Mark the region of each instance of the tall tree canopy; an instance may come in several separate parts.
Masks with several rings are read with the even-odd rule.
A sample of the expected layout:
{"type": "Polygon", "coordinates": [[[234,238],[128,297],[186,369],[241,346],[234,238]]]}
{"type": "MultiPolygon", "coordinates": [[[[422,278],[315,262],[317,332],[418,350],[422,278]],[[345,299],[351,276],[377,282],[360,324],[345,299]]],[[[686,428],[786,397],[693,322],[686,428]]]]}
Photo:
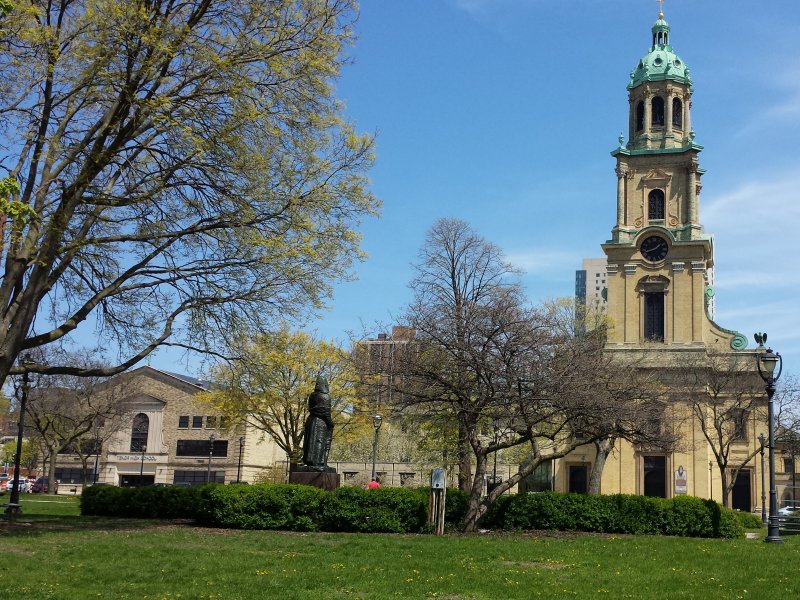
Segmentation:
{"type": "Polygon", "coordinates": [[[458,428],[459,484],[471,494],[463,525],[467,529],[474,529],[494,501],[545,462],[560,458],[582,445],[613,435],[622,436],[643,416],[645,401],[640,389],[621,373],[630,367],[617,364],[604,352],[605,337],[600,329],[584,335],[576,335],[574,312],[570,318],[574,326],[566,327],[561,304],[538,309],[527,307],[511,266],[503,259],[502,252],[461,220],[443,219],[432,225],[412,285],[416,295],[407,312],[408,325],[416,329],[416,351],[397,354],[396,368],[400,374],[396,408],[407,417],[434,423],[450,421],[458,428]],[[525,446],[526,459],[517,472],[483,496],[483,486],[489,459],[499,451],[525,446]]]}
{"type": "Polygon", "coordinates": [[[333,94],[332,83],[339,73],[355,13],[355,0],[63,0],[59,2],[19,0],[0,24],[0,226],[2,230],[0,297],[0,381],[21,368],[14,363],[21,352],[63,340],[84,330],[99,337],[102,346],[119,348],[118,360],[108,368],[91,370],[38,363],[28,368],[41,373],[110,374],[126,369],[162,344],[212,350],[235,324],[268,322],[322,307],[333,279],[346,275],[359,250],[355,225],[378,208],[367,188],[364,173],[371,163],[372,138],[354,134],[333,94]]]}

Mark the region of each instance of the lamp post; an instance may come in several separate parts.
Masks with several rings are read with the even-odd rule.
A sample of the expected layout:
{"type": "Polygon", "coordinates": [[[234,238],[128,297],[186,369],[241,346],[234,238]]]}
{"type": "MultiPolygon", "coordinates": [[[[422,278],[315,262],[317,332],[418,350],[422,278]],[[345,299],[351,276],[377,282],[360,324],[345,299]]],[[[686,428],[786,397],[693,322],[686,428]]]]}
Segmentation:
{"type": "Polygon", "coordinates": [[[758,344],[757,366],[760,375],[765,382],[768,401],[768,435],[770,488],[769,495],[770,505],[768,523],[768,534],[764,541],[771,543],[784,543],[780,536],[775,475],[775,454],[774,450],[775,436],[774,411],[773,397],[776,390],[775,382],[779,379],[782,369],[782,359],[779,353],[775,353],[771,348],[763,348],[768,335],[759,333],[755,335],[755,340],[758,344]]]}
{"type": "Polygon", "coordinates": [[[100,437],[100,426],[96,426],[95,431],[96,435],[95,444],[95,459],[94,472],[93,483],[96,484],[98,480],[99,472],[99,458],[101,450],[100,437]]]}
{"type": "Polygon", "coordinates": [[[709,474],[709,483],[710,499],[713,500],[713,463],[710,459],[708,462],[709,474]]]}
{"type": "Polygon", "coordinates": [[[382,417],[379,415],[374,415],[373,420],[374,436],[372,454],[372,464],[371,481],[376,481],[376,465],[377,451],[379,435],[379,431],[381,427],[382,423],[382,417]]]}
{"type": "Polygon", "coordinates": [[[206,483],[210,483],[211,479],[211,469],[215,438],[215,434],[211,434],[209,438],[209,455],[207,473],[207,479],[206,483]]]}
{"type": "Polygon", "coordinates": [[[243,436],[239,438],[239,452],[237,472],[237,482],[241,484],[241,478],[242,458],[244,443],[244,438],[243,436]]]}
{"type": "Polygon", "coordinates": [[[141,452],[140,471],[140,475],[139,486],[143,485],[143,469],[145,454],[147,446],[146,441],[141,445],[141,452]]]}
{"type": "Polygon", "coordinates": [[[762,526],[767,526],[766,498],[765,477],[764,454],[764,450],[766,441],[766,437],[763,432],[758,437],[760,445],[761,467],[761,506],[762,526]]]}
{"type": "MultiPolygon", "coordinates": [[[[22,381],[20,389],[20,398],[17,443],[14,458],[14,466],[11,497],[6,509],[6,513],[10,520],[22,512],[19,502],[19,484],[21,457],[24,429],[24,420],[29,390],[29,373],[27,369],[22,373],[22,381]]],[[[21,360],[21,365],[24,369],[31,361],[30,354],[25,354],[21,360]]]]}

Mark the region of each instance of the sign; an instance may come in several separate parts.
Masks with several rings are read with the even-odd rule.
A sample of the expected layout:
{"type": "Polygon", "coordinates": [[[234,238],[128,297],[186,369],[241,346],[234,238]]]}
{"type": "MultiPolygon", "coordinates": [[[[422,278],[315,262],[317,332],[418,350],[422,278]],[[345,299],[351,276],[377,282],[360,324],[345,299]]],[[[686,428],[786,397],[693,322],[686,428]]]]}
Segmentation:
{"type": "Polygon", "coordinates": [[[157,462],[157,458],[155,455],[129,454],[117,454],[116,459],[120,462],[157,462]]]}
{"type": "Polygon", "coordinates": [[[688,473],[681,464],[675,473],[675,478],[674,493],[677,495],[683,495],[687,494],[688,490],[688,473]]]}
{"type": "Polygon", "coordinates": [[[431,488],[436,489],[445,489],[446,485],[446,472],[444,468],[434,468],[431,473],[431,488]]]}

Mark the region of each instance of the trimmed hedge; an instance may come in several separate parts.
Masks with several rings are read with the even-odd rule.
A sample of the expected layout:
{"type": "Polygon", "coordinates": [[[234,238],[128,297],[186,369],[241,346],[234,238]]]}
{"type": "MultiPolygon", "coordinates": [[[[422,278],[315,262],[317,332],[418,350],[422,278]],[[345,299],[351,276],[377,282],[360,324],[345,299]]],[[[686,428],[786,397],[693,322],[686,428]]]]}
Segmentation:
{"type": "Polygon", "coordinates": [[[203,523],[208,523],[210,518],[208,502],[208,488],[218,487],[215,483],[192,487],[165,487],[149,486],[133,488],[123,488],[112,486],[92,486],[83,490],[80,500],[81,514],[88,515],[135,518],[180,519],[193,519],[203,523]]]}
{"type": "MultiPolygon", "coordinates": [[[[141,518],[178,518],[193,519],[203,524],[228,528],[387,533],[415,533],[427,530],[428,489],[381,488],[374,491],[345,486],[331,493],[309,486],[286,484],[263,484],[251,486],[228,486],[209,484],[191,488],[165,487],[124,488],[101,486],[86,488],[81,499],[81,514],[141,518]]],[[[743,523],[756,516],[727,509],[713,501],[687,496],[666,499],[627,495],[585,495],[544,492],[540,493],[501,496],[486,515],[483,525],[489,528],[511,530],[550,530],[729,538],[744,537],[743,523]]],[[[445,522],[449,526],[458,526],[466,513],[468,494],[455,490],[447,490],[445,522]]]]}
{"type": "Polygon", "coordinates": [[[326,531],[403,533],[422,531],[427,520],[427,502],[421,502],[420,494],[414,490],[399,488],[381,488],[373,490],[365,490],[355,487],[341,487],[328,495],[324,502],[321,517],[321,528],[326,531]]]}
{"type": "Polygon", "coordinates": [[[688,496],[683,496],[667,499],[628,495],[585,495],[545,492],[501,497],[488,513],[485,522],[488,526],[506,529],[523,530],[541,529],[550,530],[637,534],[659,534],[677,536],[734,538],[744,536],[744,530],[735,512],[724,508],[716,502],[688,496]]]}
{"type": "Polygon", "coordinates": [[[747,512],[735,511],[733,512],[745,529],[761,529],[763,526],[761,518],[762,516],[747,512]]]}

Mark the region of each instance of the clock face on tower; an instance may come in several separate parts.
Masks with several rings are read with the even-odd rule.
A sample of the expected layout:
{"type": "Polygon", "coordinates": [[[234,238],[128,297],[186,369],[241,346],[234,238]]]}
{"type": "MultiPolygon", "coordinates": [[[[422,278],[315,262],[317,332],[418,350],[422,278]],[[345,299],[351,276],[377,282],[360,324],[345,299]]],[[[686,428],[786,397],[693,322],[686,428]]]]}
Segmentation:
{"type": "Polygon", "coordinates": [[[641,253],[645,259],[651,262],[657,262],[662,260],[667,256],[668,250],[668,243],[663,237],[653,235],[648,237],[643,240],[640,246],[641,253]]]}

